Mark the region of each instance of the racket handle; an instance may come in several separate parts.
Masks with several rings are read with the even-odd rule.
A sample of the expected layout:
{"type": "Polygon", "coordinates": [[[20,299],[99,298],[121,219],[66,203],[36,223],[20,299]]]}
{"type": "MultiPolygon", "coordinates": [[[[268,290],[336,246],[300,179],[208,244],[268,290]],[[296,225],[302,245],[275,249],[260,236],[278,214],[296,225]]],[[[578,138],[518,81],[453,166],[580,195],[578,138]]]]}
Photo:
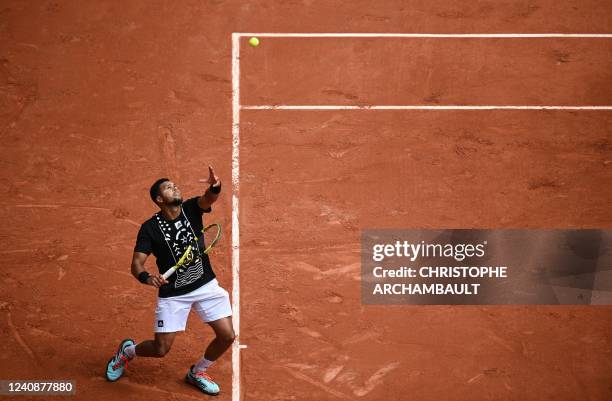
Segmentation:
{"type": "Polygon", "coordinates": [[[166,271],[162,276],[165,280],[166,280],[184,263],[186,259],[190,254],[192,249],[192,245],[189,245],[184,253],[179,260],[177,264],[166,271]]]}
{"type": "Polygon", "coordinates": [[[176,269],[174,268],[169,268],[162,276],[164,280],[166,280],[174,273],[176,269]]]}

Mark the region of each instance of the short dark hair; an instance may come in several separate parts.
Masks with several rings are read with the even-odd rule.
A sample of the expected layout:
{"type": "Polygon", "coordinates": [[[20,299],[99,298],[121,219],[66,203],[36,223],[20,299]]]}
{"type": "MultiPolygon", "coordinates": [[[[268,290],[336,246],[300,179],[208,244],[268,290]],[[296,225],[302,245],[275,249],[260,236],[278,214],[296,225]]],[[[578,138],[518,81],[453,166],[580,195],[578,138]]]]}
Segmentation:
{"type": "Polygon", "coordinates": [[[150,189],[150,196],[153,202],[157,204],[156,199],[156,198],[159,194],[159,186],[163,183],[167,181],[171,181],[167,178],[160,178],[154,182],[150,189]]]}

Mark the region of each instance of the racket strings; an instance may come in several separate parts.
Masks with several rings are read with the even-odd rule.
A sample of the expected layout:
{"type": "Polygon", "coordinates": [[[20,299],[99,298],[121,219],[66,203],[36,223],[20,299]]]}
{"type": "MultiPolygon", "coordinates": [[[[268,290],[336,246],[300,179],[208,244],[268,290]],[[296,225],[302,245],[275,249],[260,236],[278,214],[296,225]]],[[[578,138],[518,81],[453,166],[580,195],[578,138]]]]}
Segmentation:
{"type": "Polygon", "coordinates": [[[184,264],[189,264],[198,258],[199,256],[198,248],[196,243],[193,243],[190,249],[189,250],[184,262],[184,264]]]}
{"type": "MultiPolygon", "coordinates": [[[[204,252],[201,252],[200,249],[199,242],[199,238],[196,237],[196,238],[192,240],[191,244],[191,248],[185,259],[185,264],[188,264],[194,261],[196,261],[203,256],[204,252]]],[[[202,236],[202,240],[204,241],[202,236]]]]}
{"type": "Polygon", "coordinates": [[[221,229],[219,223],[214,223],[207,226],[202,229],[202,236],[199,238],[195,237],[190,244],[190,248],[188,252],[180,266],[191,264],[195,260],[202,257],[209,252],[220,238],[221,234],[221,229]],[[205,244],[205,234],[212,228],[216,228],[216,234],[213,240],[208,246],[204,245],[201,251],[200,250],[199,241],[201,237],[202,243],[205,244]]]}

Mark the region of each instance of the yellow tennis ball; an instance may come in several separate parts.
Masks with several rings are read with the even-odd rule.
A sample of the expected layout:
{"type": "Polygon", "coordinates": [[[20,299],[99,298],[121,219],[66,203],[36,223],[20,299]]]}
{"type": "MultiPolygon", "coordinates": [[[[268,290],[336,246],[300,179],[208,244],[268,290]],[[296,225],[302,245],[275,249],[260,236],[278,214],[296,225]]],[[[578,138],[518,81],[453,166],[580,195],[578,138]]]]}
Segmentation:
{"type": "Polygon", "coordinates": [[[256,47],[258,46],[260,42],[258,38],[256,37],[251,37],[249,40],[249,44],[254,47],[256,47]]]}

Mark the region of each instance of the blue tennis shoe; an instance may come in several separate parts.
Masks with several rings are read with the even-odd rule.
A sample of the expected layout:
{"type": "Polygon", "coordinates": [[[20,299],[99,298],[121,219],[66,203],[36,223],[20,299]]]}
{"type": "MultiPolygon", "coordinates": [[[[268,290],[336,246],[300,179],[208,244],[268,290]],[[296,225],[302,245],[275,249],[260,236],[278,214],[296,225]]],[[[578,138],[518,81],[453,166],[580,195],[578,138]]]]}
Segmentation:
{"type": "Polygon", "coordinates": [[[125,352],[125,348],[135,344],[134,340],[130,339],[124,339],[120,344],[117,353],[109,361],[107,365],[106,374],[107,380],[111,381],[115,381],[119,379],[123,374],[128,365],[128,361],[132,358],[129,358],[125,352]]]}
{"type": "Polygon", "coordinates": [[[220,391],[219,387],[207,373],[203,371],[199,372],[193,372],[193,365],[185,377],[185,381],[201,390],[205,394],[214,396],[218,395],[220,391]]]}

